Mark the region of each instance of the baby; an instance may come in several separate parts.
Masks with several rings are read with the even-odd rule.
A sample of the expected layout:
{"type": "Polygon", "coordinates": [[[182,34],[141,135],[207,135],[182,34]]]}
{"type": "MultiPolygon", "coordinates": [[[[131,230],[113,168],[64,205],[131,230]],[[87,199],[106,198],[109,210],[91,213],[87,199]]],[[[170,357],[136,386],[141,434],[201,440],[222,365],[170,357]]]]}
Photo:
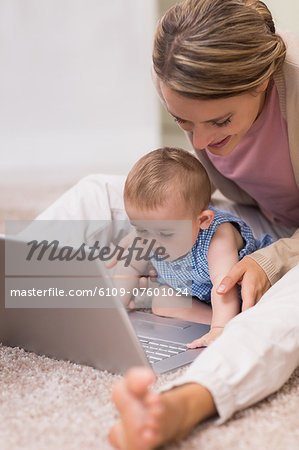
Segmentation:
{"type": "MultiPolygon", "coordinates": [[[[207,346],[220,335],[226,323],[240,312],[241,300],[237,286],[225,295],[218,295],[215,288],[237,261],[258,249],[270,244],[273,238],[264,234],[260,240],[255,239],[249,227],[242,220],[230,213],[219,210],[210,206],[211,190],[209,178],[204,168],[196,157],[184,150],[173,148],[163,148],[148,153],[134,165],[127,178],[124,190],[125,209],[136,234],[145,245],[151,243],[151,262],[156,270],[159,287],[154,289],[155,294],[152,301],[152,312],[158,315],[180,318],[195,322],[211,324],[210,332],[189,344],[189,348],[207,346]]],[[[132,288],[137,285],[138,279],[145,271],[148,261],[135,259],[128,267],[119,263],[116,275],[118,285],[126,286],[127,292],[132,292],[132,288]]],[[[123,298],[126,307],[130,302],[130,294],[123,298]]]]}

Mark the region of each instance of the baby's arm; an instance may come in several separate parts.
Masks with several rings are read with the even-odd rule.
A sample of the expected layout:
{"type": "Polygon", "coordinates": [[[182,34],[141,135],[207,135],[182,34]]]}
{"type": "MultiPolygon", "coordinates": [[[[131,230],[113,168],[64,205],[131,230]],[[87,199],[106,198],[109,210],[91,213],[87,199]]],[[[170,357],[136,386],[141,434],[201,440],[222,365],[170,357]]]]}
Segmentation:
{"type": "Polygon", "coordinates": [[[238,261],[238,252],[243,246],[243,240],[240,234],[232,224],[228,223],[224,223],[218,227],[211,241],[207,256],[211,281],[213,285],[211,296],[212,308],[213,311],[210,331],[201,338],[194,341],[189,345],[192,348],[206,346],[216,339],[221,334],[226,323],[240,312],[240,303],[237,285],[228,293],[224,295],[217,294],[216,289],[219,283],[223,278],[238,261]]]}

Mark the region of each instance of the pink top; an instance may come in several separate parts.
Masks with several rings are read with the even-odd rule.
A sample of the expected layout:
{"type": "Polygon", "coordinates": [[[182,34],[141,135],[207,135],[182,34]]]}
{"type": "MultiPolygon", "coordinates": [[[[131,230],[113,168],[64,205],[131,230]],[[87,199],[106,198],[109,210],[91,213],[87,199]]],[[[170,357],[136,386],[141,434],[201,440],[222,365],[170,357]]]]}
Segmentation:
{"type": "Polygon", "coordinates": [[[290,157],[287,129],[286,123],[280,112],[279,98],[275,84],[271,83],[268,88],[263,110],[246,134],[235,148],[232,153],[226,156],[218,156],[211,153],[207,150],[208,157],[219,172],[233,181],[256,200],[260,208],[268,219],[279,224],[290,226],[297,226],[299,221],[299,191],[295,179],[290,157]]]}

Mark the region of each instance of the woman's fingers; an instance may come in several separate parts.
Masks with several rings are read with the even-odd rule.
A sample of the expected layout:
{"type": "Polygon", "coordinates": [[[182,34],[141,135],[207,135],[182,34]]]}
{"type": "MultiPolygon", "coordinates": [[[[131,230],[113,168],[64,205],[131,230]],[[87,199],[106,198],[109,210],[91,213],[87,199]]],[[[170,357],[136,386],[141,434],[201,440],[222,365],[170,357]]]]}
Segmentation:
{"type": "Polygon", "coordinates": [[[235,265],[224,279],[220,283],[217,289],[217,293],[221,295],[225,294],[228,292],[237,284],[241,285],[241,294],[243,303],[242,306],[242,311],[244,311],[255,305],[259,301],[262,296],[271,286],[266,274],[262,268],[250,257],[246,257],[235,265]]]}
{"type": "Polygon", "coordinates": [[[258,273],[249,271],[244,273],[243,279],[241,284],[242,288],[241,287],[242,307],[242,311],[244,311],[255,305],[259,300],[263,294],[262,290],[258,286],[258,280],[257,282],[258,273]]]}
{"type": "Polygon", "coordinates": [[[233,267],[230,271],[227,276],[224,277],[217,288],[216,292],[221,295],[221,294],[225,294],[229,292],[236,284],[241,284],[244,274],[247,271],[246,266],[243,262],[245,258],[239,262],[233,266],[233,267]]]}
{"type": "Polygon", "coordinates": [[[245,273],[243,278],[242,285],[241,293],[242,299],[242,311],[244,311],[255,305],[261,298],[271,286],[268,277],[260,266],[252,260],[258,268],[256,271],[255,266],[253,266],[255,270],[250,270],[245,273]]]}

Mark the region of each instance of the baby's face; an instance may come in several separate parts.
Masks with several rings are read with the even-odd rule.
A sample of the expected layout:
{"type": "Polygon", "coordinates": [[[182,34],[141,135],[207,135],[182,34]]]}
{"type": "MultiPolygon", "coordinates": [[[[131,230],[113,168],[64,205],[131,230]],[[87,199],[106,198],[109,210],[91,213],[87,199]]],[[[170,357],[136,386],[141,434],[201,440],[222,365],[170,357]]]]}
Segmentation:
{"type": "Polygon", "coordinates": [[[192,247],[197,237],[199,229],[196,221],[192,220],[192,216],[191,211],[187,209],[186,205],[180,200],[174,198],[169,201],[167,205],[161,206],[153,210],[140,210],[133,205],[126,202],[126,211],[131,223],[135,227],[138,238],[147,239],[152,246],[152,251],[155,252],[159,247],[165,249],[164,255],[168,255],[168,260],[175,260],[187,254],[192,247]]]}

